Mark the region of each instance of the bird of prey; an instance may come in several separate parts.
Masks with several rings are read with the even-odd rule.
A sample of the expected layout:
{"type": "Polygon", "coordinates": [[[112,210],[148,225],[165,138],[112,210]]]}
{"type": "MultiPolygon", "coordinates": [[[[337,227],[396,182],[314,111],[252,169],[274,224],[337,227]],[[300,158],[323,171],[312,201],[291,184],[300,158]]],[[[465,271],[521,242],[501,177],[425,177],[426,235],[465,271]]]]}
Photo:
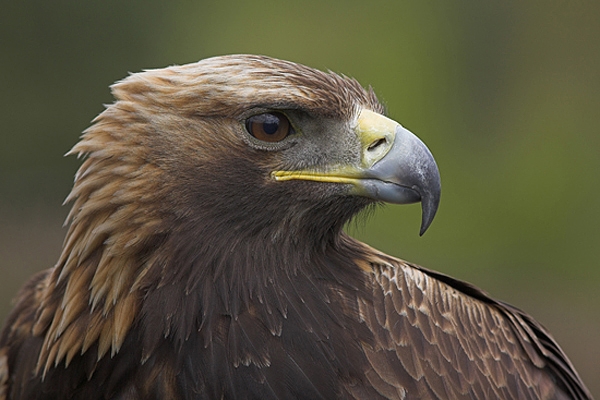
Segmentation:
{"type": "Polygon", "coordinates": [[[440,198],[440,177],[432,154],[416,136],[383,114],[384,110],[374,93],[351,78],[264,56],[235,55],[210,58],[196,63],[136,73],[111,87],[116,100],[94,120],[70,153],[84,158],[67,201],[72,203],[63,250],[55,267],[35,275],[20,291],[0,337],[0,399],[587,399],[592,398],[569,360],[547,330],[522,311],[489,297],[486,293],[466,283],[379,252],[343,233],[344,224],[363,209],[382,202],[403,203],[422,202],[422,234],[433,220],[440,198]]]}

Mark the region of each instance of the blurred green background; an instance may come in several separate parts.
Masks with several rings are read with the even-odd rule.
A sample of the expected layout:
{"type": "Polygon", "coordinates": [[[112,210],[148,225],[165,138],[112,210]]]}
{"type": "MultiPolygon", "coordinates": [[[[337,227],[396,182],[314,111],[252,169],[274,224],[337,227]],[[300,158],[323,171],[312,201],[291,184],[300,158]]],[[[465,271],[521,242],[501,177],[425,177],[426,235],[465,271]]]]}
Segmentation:
{"type": "Polygon", "coordinates": [[[112,100],[108,86],[133,71],[196,61],[205,57],[229,53],[260,53],[354,76],[364,85],[372,85],[393,117],[421,137],[434,153],[442,174],[443,194],[438,216],[423,238],[418,237],[420,211],[418,206],[387,206],[350,224],[350,233],[389,253],[475,283],[494,295],[531,313],[552,331],[596,396],[600,396],[600,161],[600,2],[582,1],[565,2],[293,1],[232,1],[210,2],[188,1],[42,1],[4,2],[0,16],[0,320],[8,314],[11,299],[30,274],[55,264],[65,231],[61,224],[69,208],[61,205],[70,188],[78,163],[75,157],[62,158],[95,116],[112,100]]]}

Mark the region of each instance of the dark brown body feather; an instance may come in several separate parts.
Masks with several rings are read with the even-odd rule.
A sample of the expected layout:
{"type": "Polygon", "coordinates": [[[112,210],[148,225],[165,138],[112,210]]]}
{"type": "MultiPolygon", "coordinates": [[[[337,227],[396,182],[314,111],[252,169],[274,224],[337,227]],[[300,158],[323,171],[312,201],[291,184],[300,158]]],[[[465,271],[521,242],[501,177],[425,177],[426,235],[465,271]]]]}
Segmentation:
{"type": "Polygon", "coordinates": [[[313,145],[296,144],[293,150],[273,151],[250,145],[238,133],[248,109],[283,109],[302,114],[301,120],[318,127],[350,120],[358,107],[382,111],[373,93],[364,91],[355,81],[286,62],[255,56],[234,56],[134,75],[113,88],[118,101],[101,114],[72,151],[86,156],[69,199],[74,202],[63,252],[55,268],[36,275],[22,290],[0,336],[0,399],[244,399],[333,398],[462,399],[559,399],[591,397],[570,362],[545,329],[521,311],[494,300],[473,286],[385,255],[344,235],[342,225],[372,201],[343,193],[339,186],[313,182],[274,182],[268,173],[277,168],[353,158],[339,150],[348,144],[338,137],[315,137],[313,145]]]}

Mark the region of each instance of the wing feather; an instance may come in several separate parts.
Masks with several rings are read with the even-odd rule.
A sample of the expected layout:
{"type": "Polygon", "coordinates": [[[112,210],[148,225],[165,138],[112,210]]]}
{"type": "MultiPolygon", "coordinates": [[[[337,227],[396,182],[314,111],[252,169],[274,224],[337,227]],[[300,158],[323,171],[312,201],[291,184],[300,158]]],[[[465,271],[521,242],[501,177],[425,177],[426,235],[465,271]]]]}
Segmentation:
{"type": "Polygon", "coordinates": [[[393,387],[396,398],[448,398],[549,399],[562,398],[591,399],[591,395],[587,390],[566,356],[545,329],[525,313],[504,303],[494,300],[477,288],[444,275],[385,255],[373,250],[370,262],[372,267],[373,301],[361,303],[361,316],[372,331],[376,344],[371,347],[363,345],[369,364],[368,378],[381,395],[388,396],[393,387]]]}

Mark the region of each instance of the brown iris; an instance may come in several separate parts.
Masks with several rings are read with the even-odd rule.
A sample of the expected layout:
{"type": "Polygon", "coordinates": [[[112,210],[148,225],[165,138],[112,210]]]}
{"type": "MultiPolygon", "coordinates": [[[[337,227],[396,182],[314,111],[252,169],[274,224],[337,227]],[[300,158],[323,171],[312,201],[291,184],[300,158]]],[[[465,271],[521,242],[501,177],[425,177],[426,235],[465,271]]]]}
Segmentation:
{"type": "Polygon", "coordinates": [[[261,114],[255,115],[247,119],[246,124],[246,128],[249,133],[257,139],[266,142],[278,142],[286,138],[292,131],[290,123],[288,119],[284,114],[277,112],[270,112],[261,114]]]}

